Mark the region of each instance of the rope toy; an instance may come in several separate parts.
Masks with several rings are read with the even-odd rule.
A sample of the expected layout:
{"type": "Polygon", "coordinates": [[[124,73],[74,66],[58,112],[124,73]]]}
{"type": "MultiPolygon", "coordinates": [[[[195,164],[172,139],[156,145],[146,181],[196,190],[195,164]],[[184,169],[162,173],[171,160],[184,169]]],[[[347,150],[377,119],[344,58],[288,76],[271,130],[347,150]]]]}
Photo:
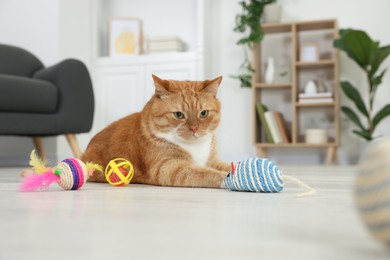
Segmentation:
{"type": "Polygon", "coordinates": [[[232,162],[232,169],[224,181],[225,186],[230,190],[235,191],[242,191],[259,192],[272,193],[281,192],[284,187],[284,181],[289,180],[295,182],[300,186],[305,187],[308,191],[295,195],[298,197],[310,196],[316,192],[314,189],[295,178],[290,176],[284,175],[282,173],[276,165],[270,160],[266,158],[258,158],[251,158],[240,162],[235,165],[232,162]]]}
{"type": "Polygon", "coordinates": [[[358,210],[362,219],[373,236],[383,242],[390,246],[390,172],[389,168],[390,140],[386,139],[381,141],[374,146],[369,148],[363,160],[359,163],[358,172],[355,183],[354,195],[358,210]]]}
{"type": "Polygon", "coordinates": [[[56,166],[52,168],[47,167],[45,161],[36,156],[34,149],[30,155],[30,161],[29,163],[33,168],[21,174],[25,176],[19,191],[34,191],[48,188],[53,182],[57,182],[59,186],[66,190],[75,190],[81,188],[87,180],[89,176],[91,176],[95,170],[102,171],[102,167],[96,164],[90,163],[85,164],[77,158],[68,158],[63,160],[56,166]]]}
{"type": "Polygon", "coordinates": [[[133,166],[128,160],[121,158],[117,158],[112,160],[106,165],[105,172],[106,179],[111,185],[118,186],[128,185],[133,177],[134,175],[134,170],[133,166]]]}

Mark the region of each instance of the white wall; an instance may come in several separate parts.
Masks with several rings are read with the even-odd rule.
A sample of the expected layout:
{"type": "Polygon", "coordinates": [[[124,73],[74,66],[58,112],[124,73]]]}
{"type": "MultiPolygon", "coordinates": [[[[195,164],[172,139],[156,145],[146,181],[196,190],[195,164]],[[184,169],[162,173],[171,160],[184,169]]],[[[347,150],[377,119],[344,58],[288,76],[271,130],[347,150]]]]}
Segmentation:
{"type": "MultiPolygon", "coordinates": [[[[223,105],[223,115],[219,135],[220,154],[222,158],[228,161],[236,161],[256,155],[252,145],[251,100],[250,90],[240,89],[238,81],[231,79],[229,75],[235,74],[243,58],[242,49],[235,44],[240,35],[232,31],[235,15],[240,12],[239,0],[215,0],[210,13],[214,14],[214,19],[209,25],[212,31],[208,33],[214,40],[208,43],[212,49],[209,67],[211,72],[205,75],[209,77],[217,75],[224,75],[224,80],[219,95],[223,105]]],[[[390,44],[390,17],[387,13],[390,9],[390,0],[376,0],[369,3],[364,0],[277,0],[283,7],[283,21],[308,20],[331,18],[337,18],[339,22],[339,28],[345,28],[350,27],[365,30],[373,39],[380,40],[383,46],[390,44]]],[[[320,162],[324,154],[319,150],[273,149],[269,155],[274,156],[278,161],[288,163],[315,163],[320,162]],[[320,157],[316,156],[319,151],[320,157]]],[[[349,131],[354,127],[342,117],[342,146],[340,150],[340,163],[347,163],[357,153],[359,141],[349,131]],[[350,152],[351,156],[345,154],[350,152]]],[[[357,67],[349,58],[341,53],[340,57],[341,69],[341,79],[347,79],[359,85],[365,84],[364,79],[357,67]]],[[[390,72],[388,72],[377,94],[377,102],[378,108],[390,102],[390,72]]],[[[379,126],[377,133],[390,137],[390,117],[379,126]]],[[[385,66],[389,67],[390,59],[387,59],[385,66]]],[[[346,100],[342,97],[342,104],[347,104],[346,100]]]]}
{"type": "MultiPolygon", "coordinates": [[[[91,47],[92,45],[93,35],[91,23],[92,22],[91,17],[92,10],[91,9],[91,2],[96,0],[59,0],[59,12],[58,23],[59,33],[58,52],[59,60],[70,58],[75,58],[81,60],[87,67],[92,77],[93,69],[91,65],[92,61],[92,55],[93,51],[91,47]]],[[[64,136],[57,136],[57,154],[58,158],[63,158],[72,157],[73,154],[64,136]]],[[[81,151],[84,151],[89,142],[92,137],[89,133],[85,133],[76,135],[81,151]]]]}
{"type": "MultiPolygon", "coordinates": [[[[58,0],[36,0],[32,1],[26,0],[0,0],[0,42],[5,44],[15,45],[26,49],[38,57],[46,65],[51,65],[58,61],[58,37],[59,33],[58,26],[58,0]]],[[[31,138],[23,137],[14,137],[0,136],[0,165],[17,165],[21,163],[21,158],[26,158],[25,161],[28,161],[28,156],[33,148],[33,143],[31,138]]],[[[44,145],[49,158],[54,158],[56,153],[56,138],[44,138],[44,145]]]]}
{"type": "Polygon", "coordinates": [[[7,44],[18,45],[16,46],[22,47],[35,54],[46,66],[57,62],[58,58],[58,37],[59,33],[58,28],[58,0],[36,0],[32,1],[26,0],[0,0],[0,42],[7,44]]]}

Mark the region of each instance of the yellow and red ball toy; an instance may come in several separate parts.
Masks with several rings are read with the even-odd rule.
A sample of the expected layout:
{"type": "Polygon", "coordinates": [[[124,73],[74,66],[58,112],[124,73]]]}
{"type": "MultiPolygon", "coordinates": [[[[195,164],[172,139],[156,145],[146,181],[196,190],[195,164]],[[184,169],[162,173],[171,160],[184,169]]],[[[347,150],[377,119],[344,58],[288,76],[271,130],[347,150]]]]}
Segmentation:
{"type": "Polygon", "coordinates": [[[106,165],[105,172],[106,179],[111,185],[118,186],[128,185],[133,177],[134,175],[134,170],[133,166],[128,160],[121,158],[117,158],[112,160],[106,165]]]}

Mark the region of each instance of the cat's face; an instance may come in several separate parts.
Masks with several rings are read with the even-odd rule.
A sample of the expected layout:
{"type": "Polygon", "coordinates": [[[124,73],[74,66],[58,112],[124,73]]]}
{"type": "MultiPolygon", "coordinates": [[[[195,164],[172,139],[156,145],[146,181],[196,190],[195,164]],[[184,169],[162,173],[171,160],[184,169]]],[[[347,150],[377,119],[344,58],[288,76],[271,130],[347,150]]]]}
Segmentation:
{"type": "Polygon", "coordinates": [[[209,136],[214,132],[218,125],[220,120],[220,103],[216,98],[216,93],[222,79],[222,77],[209,81],[183,81],[163,80],[153,75],[156,91],[154,98],[153,106],[151,112],[151,116],[153,123],[153,131],[160,135],[166,135],[175,140],[180,142],[193,142],[209,136]]]}

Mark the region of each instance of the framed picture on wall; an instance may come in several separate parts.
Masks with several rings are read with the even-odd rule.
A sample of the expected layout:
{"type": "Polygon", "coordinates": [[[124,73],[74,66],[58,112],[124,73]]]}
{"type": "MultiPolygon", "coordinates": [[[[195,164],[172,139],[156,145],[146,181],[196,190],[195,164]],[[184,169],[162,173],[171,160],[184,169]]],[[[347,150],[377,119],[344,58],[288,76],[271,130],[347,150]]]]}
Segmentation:
{"type": "Polygon", "coordinates": [[[319,48],[318,44],[314,43],[305,43],[307,44],[303,44],[300,49],[300,61],[305,62],[314,62],[319,60],[319,48]]]}
{"type": "Polygon", "coordinates": [[[140,19],[136,18],[110,18],[109,37],[109,50],[110,56],[138,55],[142,53],[142,23],[140,19]]]}

